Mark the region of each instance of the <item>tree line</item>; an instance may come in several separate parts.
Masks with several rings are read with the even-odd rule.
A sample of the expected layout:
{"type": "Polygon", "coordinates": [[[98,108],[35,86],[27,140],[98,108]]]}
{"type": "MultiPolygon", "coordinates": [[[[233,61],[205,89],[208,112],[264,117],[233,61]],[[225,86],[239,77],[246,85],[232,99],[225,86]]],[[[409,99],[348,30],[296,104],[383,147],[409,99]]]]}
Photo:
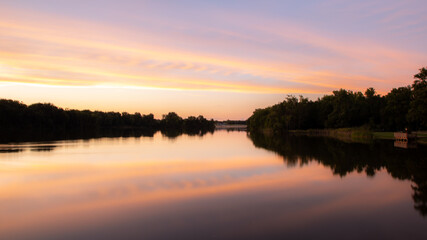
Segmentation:
{"type": "Polygon", "coordinates": [[[390,131],[403,130],[407,128],[411,130],[427,130],[427,68],[421,68],[418,73],[414,76],[415,80],[411,86],[401,87],[392,89],[387,95],[381,96],[372,88],[368,88],[364,94],[343,89],[333,91],[333,95],[326,95],[313,101],[303,97],[288,96],[284,101],[275,105],[262,109],[256,109],[253,114],[247,121],[249,131],[258,131],[267,129],[276,133],[285,132],[289,130],[322,129],[329,128],[366,127],[372,130],[383,131],[390,131]]]}
{"type": "Polygon", "coordinates": [[[125,112],[107,112],[84,110],[71,110],[59,108],[49,103],[37,103],[28,106],[18,101],[4,99],[0,99],[0,130],[11,130],[15,129],[36,130],[61,131],[65,129],[75,131],[99,129],[126,128],[136,128],[149,131],[155,131],[159,130],[166,131],[174,131],[182,133],[197,134],[202,132],[213,131],[215,127],[214,120],[208,120],[202,116],[195,117],[193,116],[183,119],[174,112],[163,115],[162,119],[155,119],[153,114],[143,115],[137,112],[133,114],[125,112]]]}

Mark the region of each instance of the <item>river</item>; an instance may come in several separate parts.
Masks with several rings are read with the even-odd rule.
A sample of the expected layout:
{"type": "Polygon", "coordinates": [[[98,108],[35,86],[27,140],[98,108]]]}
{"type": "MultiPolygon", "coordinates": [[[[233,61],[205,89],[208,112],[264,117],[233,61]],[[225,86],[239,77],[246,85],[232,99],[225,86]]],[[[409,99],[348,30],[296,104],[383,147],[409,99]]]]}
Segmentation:
{"type": "Polygon", "coordinates": [[[393,147],[393,142],[387,141],[368,144],[343,142],[333,139],[301,137],[284,137],[280,139],[264,136],[248,136],[247,132],[223,130],[196,136],[183,135],[168,137],[158,132],[151,136],[102,137],[85,139],[14,143],[0,145],[0,239],[338,239],[427,239],[427,188],[427,163],[425,147],[420,146],[416,149],[399,149],[393,147]]]}

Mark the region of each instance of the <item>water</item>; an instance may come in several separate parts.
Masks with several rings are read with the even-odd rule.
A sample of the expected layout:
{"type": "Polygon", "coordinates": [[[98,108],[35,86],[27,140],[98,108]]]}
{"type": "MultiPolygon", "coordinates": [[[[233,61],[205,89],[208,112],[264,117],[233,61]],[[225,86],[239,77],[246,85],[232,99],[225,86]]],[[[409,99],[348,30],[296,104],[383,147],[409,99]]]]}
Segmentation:
{"type": "Polygon", "coordinates": [[[245,132],[216,131],[202,136],[181,135],[171,139],[156,132],[154,136],[122,137],[23,143],[19,144],[3,144],[0,148],[0,239],[285,239],[337,239],[427,239],[426,199],[427,163],[425,148],[407,150],[394,148],[392,142],[383,142],[371,144],[353,144],[330,139],[298,137],[273,138],[262,136],[248,137],[245,132]]]}

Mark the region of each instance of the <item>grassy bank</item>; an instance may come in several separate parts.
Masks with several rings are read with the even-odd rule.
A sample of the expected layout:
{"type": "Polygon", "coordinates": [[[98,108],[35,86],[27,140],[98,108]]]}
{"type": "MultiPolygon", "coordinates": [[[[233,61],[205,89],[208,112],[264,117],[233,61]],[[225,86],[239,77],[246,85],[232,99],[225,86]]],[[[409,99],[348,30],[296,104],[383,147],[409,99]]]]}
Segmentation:
{"type": "Polygon", "coordinates": [[[372,133],[374,138],[375,139],[385,139],[394,140],[394,132],[374,132],[372,133]]]}
{"type": "Polygon", "coordinates": [[[372,132],[366,129],[362,128],[342,128],[338,129],[320,129],[298,130],[294,130],[288,131],[293,134],[312,136],[323,136],[337,138],[343,141],[350,142],[364,142],[362,143],[370,142],[373,140],[373,136],[372,132]]]}
{"type": "MultiPolygon", "coordinates": [[[[369,142],[373,140],[394,140],[394,132],[374,132],[369,130],[365,128],[342,128],[338,129],[320,129],[298,130],[292,130],[288,132],[299,135],[316,136],[321,136],[332,137],[337,138],[344,141],[359,142],[369,142]]],[[[416,132],[418,137],[417,142],[423,144],[427,144],[427,132],[423,131],[416,132]]]]}

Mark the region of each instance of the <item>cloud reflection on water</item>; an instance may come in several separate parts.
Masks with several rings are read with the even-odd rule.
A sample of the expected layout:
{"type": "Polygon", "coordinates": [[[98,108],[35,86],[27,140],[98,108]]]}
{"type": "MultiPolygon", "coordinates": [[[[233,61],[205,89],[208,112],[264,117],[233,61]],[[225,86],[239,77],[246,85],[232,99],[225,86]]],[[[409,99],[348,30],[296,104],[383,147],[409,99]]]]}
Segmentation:
{"type": "Polygon", "coordinates": [[[367,216],[375,218],[372,214],[397,206],[411,206],[409,182],[393,180],[384,170],[379,172],[374,181],[358,173],[350,173],[343,179],[332,175],[330,169],[314,162],[302,167],[286,167],[279,156],[254,148],[243,132],[228,132],[222,131],[202,137],[180,136],[172,142],[158,134],[151,138],[100,139],[74,142],[71,147],[64,141],[51,152],[39,152],[27,151],[19,154],[1,155],[0,162],[0,231],[1,235],[20,239],[30,236],[34,239],[52,238],[116,238],[120,237],[160,239],[178,234],[191,237],[202,237],[212,233],[221,238],[257,236],[262,233],[279,234],[287,231],[291,233],[322,220],[331,221],[343,214],[359,219],[367,216]]]}

